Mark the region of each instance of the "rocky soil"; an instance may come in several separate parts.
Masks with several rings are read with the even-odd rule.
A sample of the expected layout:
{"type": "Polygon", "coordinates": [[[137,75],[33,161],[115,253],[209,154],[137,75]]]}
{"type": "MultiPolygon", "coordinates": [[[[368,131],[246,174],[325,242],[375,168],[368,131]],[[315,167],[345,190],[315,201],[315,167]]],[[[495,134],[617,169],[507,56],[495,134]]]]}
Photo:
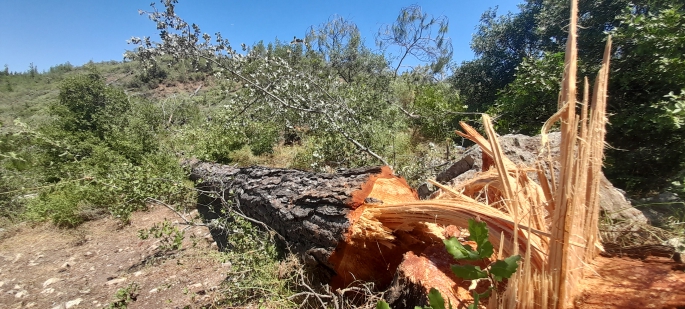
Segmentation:
{"type": "Polygon", "coordinates": [[[74,230],[64,230],[56,228],[49,223],[32,226],[23,224],[9,228],[0,233],[0,308],[103,308],[123,298],[115,295],[120,288],[133,298],[127,308],[213,308],[213,303],[221,297],[220,285],[231,268],[230,263],[222,263],[221,257],[205,227],[193,227],[186,230],[182,250],[162,251],[160,239],[150,238],[142,241],[138,236],[138,231],[164,221],[180,221],[177,215],[165,207],[157,206],[146,212],[134,213],[131,224],[122,227],[118,220],[107,218],[89,222],[74,230]]]}

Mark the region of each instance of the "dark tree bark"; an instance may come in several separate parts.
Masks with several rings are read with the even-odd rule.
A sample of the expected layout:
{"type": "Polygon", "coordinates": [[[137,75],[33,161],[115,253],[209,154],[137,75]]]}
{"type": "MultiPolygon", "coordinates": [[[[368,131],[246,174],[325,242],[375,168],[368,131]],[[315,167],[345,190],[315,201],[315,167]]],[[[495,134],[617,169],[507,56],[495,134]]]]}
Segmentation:
{"type": "MultiPolygon", "coordinates": [[[[231,207],[253,220],[257,220],[280,234],[292,252],[301,255],[306,264],[313,267],[315,278],[336,288],[344,288],[358,280],[375,282],[377,288],[384,289],[393,283],[388,296],[396,308],[412,308],[416,304],[425,304],[428,290],[424,285],[424,281],[430,278],[429,282],[449,283],[452,278],[445,277],[445,270],[433,269],[428,276],[420,268],[435,264],[436,259],[431,255],[425,256],[421,253],[428,247],[436,245],[444,251],[441,241],[419,229],[415,232],[396,231],[397,238],[391,247],[373,240],[351,239],[351,226],[361,220],[359,216],[369,204],[384,204],[383,199],[390,203],[400,199],[419,200],[415,193],[401,178],[394,176],[388,167],[374,167],[346,170],[333,174],[312,173],[298,170],[257,167],[238,168],[219,164],[190,162],[192,180],[198,181],[198,208],[205,218],[218,217],[226,207],[231,207]],[[411,260],[404,255],[412,252],[422,256],[411,254],[411,260]]],[[[215,239],[219,245],[220,238],[226,238],[226,234],[219,234],[215,239]]]]}
{"type": "Polygon", "coordinates": [[[191,163],[191,180],[200,181],[197,187],[200,192],[198,203],[200,208],[207,207],[218,214],[227,205],[222,205],[222,200],[235,202],[234,206],[248,217],[263,223],[281,235],[293,252],[301,254],[308,265],[322,265],[332,272],[335,267],[329,262],[329,258],[339,243],[343,241],[350,223],[347,215],[364,202],[365,184],[369,183],[370,177],[382,173],[382,167],[373,167],[347,170],[336,174],[311,173],[299,170],[258,167],[237,168],[224,165],[208,163],[191,163]]]}

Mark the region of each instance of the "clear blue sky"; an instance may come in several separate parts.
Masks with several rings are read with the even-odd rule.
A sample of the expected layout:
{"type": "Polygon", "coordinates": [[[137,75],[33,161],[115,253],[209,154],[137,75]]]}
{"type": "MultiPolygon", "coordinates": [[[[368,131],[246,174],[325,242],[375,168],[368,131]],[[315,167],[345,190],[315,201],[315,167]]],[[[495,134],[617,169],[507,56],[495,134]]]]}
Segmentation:
{"type": "MultiPolygon", "coordinates": [[[[448,17],[450,24],[449,34],[454,46],[454,60],[459,62],[474,58],[469,45],[473,33],[482,13],[490,7],[499,6],[498,13],[518,12],[517,5],[524,0],[482,0],[478,1],[450,0],[416,1],[393,0],[301,1],[243,1],[179,0],[176,12],[187,21],[198,24],[204,32],[212,34],[219,32],[237,48],[242,42],[250,45],[261,40],[269,42],[277,38],[288,42],[295,36],[302,37],[309,27],[326,22],[330,16],[337,14],[356,23],[370,47],[375,48],[373,41],[374,35],[382,25],[394,22],[401,8],[414,4],[420,5],[425,12],[448,17]]],[[[32,61],[41,72],[52,66],[66,62],[79,66],[91,60],[97,62],[109,60],[121,61],[123,53],[132,47],[125,42],[132,36],[150,36],[157,39],[155,25],[145,17],[138,14],[139,9],[148,10],[151,0],[0,0],[0,70],[5,63],[13,71],[26,71],[32,61]]],[[[158,3],[158,9],[164,7],[158,3]]]]}

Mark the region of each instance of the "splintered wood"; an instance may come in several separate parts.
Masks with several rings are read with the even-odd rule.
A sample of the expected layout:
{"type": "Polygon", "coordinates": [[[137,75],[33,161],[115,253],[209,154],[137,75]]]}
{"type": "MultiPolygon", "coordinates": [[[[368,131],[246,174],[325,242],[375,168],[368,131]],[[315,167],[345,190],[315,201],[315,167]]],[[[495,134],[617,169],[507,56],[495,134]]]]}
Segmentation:
{"type": "MultiPolygon", "coordinates": [[[[585,79],[582,103],[576,99],[577,49],[577,3],[573,0],[563,79],[558,105],[560,110],[546,122],[542,129],[541,155],[536,166],[517,166],[506,158],[488,116],[483,114],[482,120],[487,138],[462,122],[463,132],[456,133],[478,144],[484,156],[483,171],[474,178],[455,187],[440,186],[440,192],[435,198],[423,201],[414,200],[406,194],[400,194],[401,198],[391,198],[382,190],[372,191],[369,197],[376,198],[384,203],[365,203],[355,211],[347,237],[350,243],[374,244],[381,253],[395,247],[410,234],[414,238],[442,236],[428,225],[466,227],[469,219],[477,218],[487,223],[490,233],[490,240],[496,248],[501,248],[497,259],[520,253],[523,258],[518,271],[509,281],[504,293],[489,298],[488,308],[566,308],[576,294],[579,282],[598,253],[598,224],[599,208],[598,193],[601,176],[606,119],[605,115],[611,39],[607,40],[603,62],[590,97],[589,82],[585,79]],[[557,122],[561,123],[561,146],[558,164],[560,171],[556,180],[546,135],[549,129],[557,122]],[[528,174],[536,176],[540,184],[531,180],[528,174]],[[575,112],[579,102],[580,113],[575,112]]],[[[463,290],[459,293],[455,282],[450,289],[441,284],[443,295],[456,301],[463,296],[463,290]]]]}
{"type": "Polygon", "coordinates": [[[599,190],[606,121],[605,115],[611,39],[607,41],[602,65],[590,96],[589,82],[585,78],[582,102],[576,102],[577,49],[577,2],[572,0],[571,21],[558,111],[543,126],[539,158],[534,166],[518,166],[506,157],[488,115],[482,117],[485,136],[463,122],[463,131],[456,134],[475,142],[483,151],[482,171],[471,179],[452,186],[433,183],[440,189],[430,200],[419,200],[416,193],[387,167],[355,169],[335,174],[318,174],[301,171],[258,167],[239,168],[203,163],[192,163],[191,179],[201,180],[198,204],[218,214],[228,198],[235,197],[235,207],[247,216],[278,233],[295,253],[301,254],[307,265],[319,267],[323,282],[330,283],[334,289],[346,287],[358,281],[373,282],[381,289],[390,286],[385,300],[403,307],[424,306],[429,289],[435,287],[456,307],[470,303],[470,284],[452,274],[449,264],[468,263],[485,268],[491,261],[455,261],[446,253],[442,240],[451,236],[460,236],[471,218],[487,223],[490,240],[496,251],[492,258],[502,259],[518,253],[522,258],[517,272],[486,301],[488,308],[566,308],[578,292],[579,282],[589,269],[600,248],[598,241],[599,190]],[[561,133],[560,156],[552,158],[547,133],[559,121],[561,133]]]}

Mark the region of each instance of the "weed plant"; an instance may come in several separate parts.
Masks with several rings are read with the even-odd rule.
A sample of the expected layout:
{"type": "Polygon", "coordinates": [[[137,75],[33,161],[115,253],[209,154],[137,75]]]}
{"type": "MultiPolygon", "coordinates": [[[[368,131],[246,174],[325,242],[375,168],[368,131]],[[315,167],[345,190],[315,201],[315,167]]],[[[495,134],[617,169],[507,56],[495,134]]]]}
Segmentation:
{"type": "Polygon", "coordinates": [[[223,285],[225,297],[223,304],[232,307],[239,307],[257,304],[263,308],[297,308],[296,304],[290,301],[288,297],[294,294],[296,268],[299,264],[292,261],[293,257],[287,258],[281,263],[282,254],[277,247],[272,234],[261,230],[243,218],[234,214],[229,214],[228,218],[230,222],[228,241],[230,250],[222,254],[223,262],[230,263],[231,267],[227,277],[223,285]]]}

